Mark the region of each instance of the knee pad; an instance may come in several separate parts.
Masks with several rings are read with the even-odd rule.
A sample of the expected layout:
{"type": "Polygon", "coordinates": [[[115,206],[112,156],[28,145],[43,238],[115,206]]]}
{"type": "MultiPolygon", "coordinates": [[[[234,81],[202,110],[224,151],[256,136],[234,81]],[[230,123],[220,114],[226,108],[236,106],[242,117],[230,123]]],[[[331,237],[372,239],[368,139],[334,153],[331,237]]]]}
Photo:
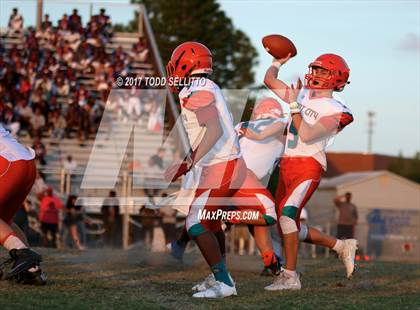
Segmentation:
{"type": "Polygon", "coordinates": [[[308,226],[303,224],[300,225],[299,237],[299,241],[305,241],[308,235],[308,226]]]}
{"type": "Polygon", "coordinates": [[[264,213],[263,217],[265,221],[268,226],[274,225],[276,223],[276,219],[269,215],[265,214],[264,213]]]}
{"type": "Polygon", "coordinates": [[[286,205],[288,206],[284,206],[281,216],[285,216],[290,218],[291,219],[296,220],[297,215],[298,211],[298,208],[294,206],[290,205],[286,205]]]}
{"type": "Polygon", "coordinates": [[[197,237],[205,232],[206,232],[206,230],[202,224],[198,223],[193,225],[188,229],[188,233],[192,239],[198,238],[197,237]]]}
{"type": "Polygon", "coordinates": [[[290,218],[290,217],[282,215],[279,220],[280,227],[281,229],[283,234],[289,234],[295,232],[299,231],[298,230],[295,220],[290,218]]]}
{"type": "Polygon", "coordinates": [[[275,208],[275,204],[271,197],[267,197],[269,196],[262,194],[258,193],[254,195],[257,197],[265,211],[265,214],[273,218],[277,218],[277,216],[275,208]]]}

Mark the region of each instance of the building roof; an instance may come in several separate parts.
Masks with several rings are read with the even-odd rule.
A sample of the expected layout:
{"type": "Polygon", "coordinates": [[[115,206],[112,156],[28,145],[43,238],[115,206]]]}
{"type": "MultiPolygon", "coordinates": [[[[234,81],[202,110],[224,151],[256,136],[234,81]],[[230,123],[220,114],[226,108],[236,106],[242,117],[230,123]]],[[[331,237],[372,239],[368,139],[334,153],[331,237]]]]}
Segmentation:
{"type": "Polygon", "coordinates": [[[411,186],[415,186],[420,188],[418,184],[407,179],[397,175],[391,172],[383,170],[378,171],[354,172],[344,173],[344,174],[330,178],[326,178],[322,179],[319,188],[322,189],[330,189],[339,187],[344,185],[348,185],[352,184],[366,181],[370,179],[385,175],[389,176],[402,182],[406,183],[411,186]]]}
{"type": "Polygon", "coordinates": [[[390,164],[394,161],[398,159],[398,157],[383,155],[375,154],[353,153],[341,153],[327,152],[327,171],[325,175],[327,177],[333,177],[344,173],[351,172],[375,171],[382,170],[387,170],[390,164]]]}

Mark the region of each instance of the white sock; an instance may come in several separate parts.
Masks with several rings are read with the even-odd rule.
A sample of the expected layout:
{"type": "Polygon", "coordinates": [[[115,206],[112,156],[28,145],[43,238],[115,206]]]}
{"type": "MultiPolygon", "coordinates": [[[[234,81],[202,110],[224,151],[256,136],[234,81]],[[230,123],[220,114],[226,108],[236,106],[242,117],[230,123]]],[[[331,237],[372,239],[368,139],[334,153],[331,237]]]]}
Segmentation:
{"type": "Polygon", "coordinates": [[[13,234],[10,234],[6,239],[3,244],[4,247],[9,251],[13,249],[20,249],[27,248],[27,246],[17,237],[13,234]]]}
{"type": "Polygon", "coordinates": [[[292,270],[284,269],[284,272],[288,275],[294,278],[298,277],[297,276],[296,270],[292,270]]]}
{"type": "Polygon", "coordinates": [[[336,243],[333,248],[333,250],[337,252],[337,253],[341,253],[344,249],[344,244],[343,240],[341,240],[337,239],[336,243]]]}

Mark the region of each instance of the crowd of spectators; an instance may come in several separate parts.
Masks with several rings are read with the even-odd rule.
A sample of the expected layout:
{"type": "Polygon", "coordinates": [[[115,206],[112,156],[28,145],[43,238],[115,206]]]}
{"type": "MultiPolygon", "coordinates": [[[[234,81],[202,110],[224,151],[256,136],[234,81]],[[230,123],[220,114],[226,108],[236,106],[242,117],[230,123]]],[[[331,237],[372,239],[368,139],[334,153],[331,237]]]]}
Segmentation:
{"type": "MultiPolygon", "coordinates": [[[[76,8],[71,15],[64,14],[55,24],[51,21],[48,14],[44,15],[41,27],[38,31],[31,27],[24,31],[23,19],[17,9],[13,9],[9,22],[6,36],[22,39],[23,45],[15,44],[6,49],[0,37],[0,122],[16,136],[25,131],[33,138],[48,134],[56,140],[76,137],[82,142],[97,130],[115,77],[129,73],[132,61],[146,61],[148,56],[147,46],[143,38],[133,45],[131,52],[125,52],[121,46],[117,47],[110,53],[105,47],[113,36],[111,21],[105,10],[101,9],[99,14],[93,16],[84,24],[76,8]],[[93,85],[84,82],[83,77],[93,78],[93,85]]],[[[118,104],[118,110],[122,119],[128,120],[127,115],[133,114],[138,117],[154,113],[157,109],[147,102],[141,104],[130,96],[130,101],[120,98],[118,104]]]]}
{"type": "MultiPolygon", "coordinates": [[[[111,21],[104,8],[85,23],[75,8],[70,15],[65,14],[57,21],[51,21],[48,13],[44,15],[40,29],[24,28],[24,21],[17,9],[13,9],[5,36],[9,43],[6,45],[0,35],[0,123],[15,136],[27,134],[31,137],[38,164],[44,166],[48,164],[48,146],[42,141],[42,137],[49,136],[58,143],[62,138],[74,138],[82,142],[89,138],[90,134],[96,132],[106,107],[114,112],[117,119],[125,123],[129,121],[144,123],[150,132],[159,132],[163,126],[163,107],[153,90],[146,90],[145,87],[119,92],[110,92],[116,76],[129,74],[131,62],[148,62],[149,52],[145,39],[141,37],[132,47],[131,51],[126,51],[120,46],[109,52],[107,45],[113,36],[111,21]],[[86,82],[85,77],[94,79],[92,84],[86,82]]],[[[28,200],[15,220],[21,222],[33,243],[50,247],[71,246],[82,250],[86,245],[86,225],[90,224],[81,206],[76,205],[76,196],[63,197],[57,194],[39,171],[32,192],[32,200],[28,200]],[[29,228],[28,217],[32,213],[36,219],[37,233],[29,228]]],[[[120,246],[119,235],[115,232],[120,229],[118,204],[114,203],[112,207],[103,207],[102,214],[105,232],[104,237],[105,246],[120,246]]],[[[164,149],[160,149],[148,162],[148,168],[162,170],[164,149]]],[[[78,164],[70,154],[61,163],[66,174],[71,174],[78,168],[78,164]]],[[[110,194],[106,206],[116,201],[115,194],[110,194]]],[[[166,227],[174,222],[165,214],[166,227]]]]}

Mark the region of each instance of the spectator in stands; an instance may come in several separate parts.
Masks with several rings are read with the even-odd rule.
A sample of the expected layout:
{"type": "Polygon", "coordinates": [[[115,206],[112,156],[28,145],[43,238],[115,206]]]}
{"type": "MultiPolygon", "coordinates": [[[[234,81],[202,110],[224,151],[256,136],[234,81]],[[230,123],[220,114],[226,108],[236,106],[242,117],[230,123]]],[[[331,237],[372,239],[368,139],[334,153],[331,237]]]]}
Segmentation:
{"type": "Polygon", "coordinates": [[[31,137],[39,137],[42,135],[42,131],[43,131],[46,124],[45,118],[40,107],[35,108],[35,114],[31,116],[30,123],[30,133],[31,137]]]}
{"type": "Polygon", "coordinates": [[[78,136],[81,144],[82,146],[84,141],[88,139],[91,128],[91,124],[90,115],[92,109],[92,105],[88,103],[79,109],[79,132],[78,136]]]}
{"type": "Polygon", "coordinates": [[[76,99],[79,106],[82,107],[87,104],[88,96],[89,98],[88,92],[86,89],[82,84],[79,89],[76,93],[76,99]]]}
{"type": "Polygon", "coordinates": [[[52,247],[57,247],[56,236],[58,231],[59,217],[59,213],[63,206],[61,201],[58,197],[54,196],[52,187],[48,187],[46,196],[42,198],[40,205],[39,219],[41,223],[41,228],[43,236],[43,246],[49,246],[48,237],[48,233],[51,233],[52,243],[52,247]]]}
{"type": "Polygon", "coordinates": [[[78,166],[78,165],[77,161],[73,159],[72,155],[68,155],[64,161],[63,159],[63,167],[65,171],[66,174],[74,174],[78,166]]]}
{"type": "Polygon", "coordinates": [[[69,16],[69,26],[71,30],[78,32],[82,29],[82,20],[80,15],[78,15],[78,11],[77,9],[73,9],[73,11],[72,15],[69,16]]]}
{"type": "Polygon", "coordinates": [[[73,195],[70,195],[67,200],[65,212],[64,221],[63,220],[65,231],[64,229],[63,238],[66,245],[67,243],[68,235],[70,235],[73,244],[76,248],[80,250],[84,250],[85,248],[81,241],[77,226],[78,222],[83,221],[83,214],[81,213],[80,206],[76,206],[77,196],[73,195]]]}
{"type": "Polygon", "coordinates": [[[142,113],[144,117],[146,117],[148,120],[150,116],[152,111],[154,108],[155,102],[149,98],[143,96],[144,100],[143,109],[142,113]]]}
{"type": "Polygon", "coordinates": [[[119,201],[116,197],[116,192],[112,190],[109,193],[108,197],[104,201],[101,209],[102,217],[104,224],[105,231],[104,236],[105,245],[111,247],[117,247],[119,242],[119,234],[118,232],[120,216],[119,205],[119,201]]]}
{"type": "Polygon", "coordinates": [[[64,135],[67,123],[65,118],[62,114],[60,110],[55,110],[52,115],[52,121],[51,119],[52,129],[51,138],[55,140],[60,140],[64,138],[64,135]]]}
{"type": "Polygon", "coordinates": [[[158,147],[156,154],[153,155],[149,160],[150,166],[156,166],[160,169],[163,170],[165,169],[164,162],[164,157],[166,152],[165,148],[161,147],[159,149],[158,147]]]}
{"type": "Polygon", "coordinates": [[[138,42],[132,46],[132,51],[130,54],[135,61],[144,62],[147,60],[148,55],[149,51],[146,44],[145,39],[146,38],[140,37],[138,42]]]}
{"type": "Polygon", "coordinates": [[[35,89],[40,89],[42,93],[43,92],[48,94],[51,92],[52,88],[52,82],[50,78],[51,74],[49,73],[43,73],[40,78],[37,78],[34,85],[35,89]]]}
{"type": "Polygon", "coordinates": [[[77,102],[73,102],[68,108],[66,115],[66,123],[67,125],[65,131],[65,137],[67,138],[71,138],[71,133],[75,130],[76,130],[79,124],[79,107],[77,106],[77,102]]]}
{"type": "Polygon", "coordinates": [[[45,159],[47,152],[46,146],[42,143],[40,137],[38,136],[34,138],[34,141],[32,147],[34,150],[36,155],[36,159],[39,163],[41,165],[46,165],[47,163],[45,159]]]}
{"type": "Polygon", "coordinates": [[[31,107],[28,106],[27,101],[22,98],[18,101],[16,108],[20,124],[21,124],[21,130],[27,130],[32,127],[30,122],[33,116],[33,112],[31,108],[31,107]]]}
{"type": "Polygon", "coordinates": [[[101,92],[105,90],[106,92],[109,88],[109,86],[107,82],[106,75],[105,73],[101,73],[103,74],[96,75],[95,78],[95,85],[96,91],[101,92]]]}
{"type": "Polygon", "coordinates": [[[130,92],[128,97],[128,101],[126,101],[127,107],[127,114],[133,118],[134,114],[136,115],[136,119],[134,120],[140,121],[141,113],[141,105],[139,92],[135,89],[133,87],[130,92]]]}
{"type": "Polygon", "coordinates": [[[29,51],[38,51],[38,41],[36,37],[36,33],[34,28],[33,27],[29,27],[28,30],[28,34],[27,34],[25,43],[26,47],[29,51]]]}
{"type": "Polygon", "coordinates": [[[58,29],[60,36],[64,37],[68,32],[69,30],[69,23],[68,16],[67,14],[63,14],[62,18],[59,20],[58,25],[58,29]]]}
{"type": "Polygon", "coordinates": [[[18,9],[17,8],[13,8],[13,11],[9,18],[8,29],[8,35],[11,36],[15,34],[22,35],[23,33],[23,17],[18,13],[18,9]]]}
{"type": "Polygon", "coordinates": [[[50,30],[52,27],[52,23],[49,19],[49,14],[45,14],[44,17],[44,19],[41,24],[41,30],[44,32],[50,30]]]}
{"type": "Polygon", "coordinates": [[[31,88],[31,84],[29,78],[25,75],[23,75],[20,80],[20,82],[18,86],[19,90],[19,93],[22,99],[24,99],[25,102],[29,95],[31,88]]]}
{"type": "Polygon", "coordinates": [[[78,49],[81,43],[81,37],[78,31],[74,29],[71,29],[69,34],[65,37],[65,40],[67,40],[70,46],[70,48],[74,51],[72,52],[77,52],[78,49]]]}
{"type": "Polygon", "coordinates": [[[150,113],[148,121],[147,127],[150,132],[155,132],[159,133],[163,128],[164,123],[163,116],[163,112],[160,106],[159,106],[155,103],[150,113]]]}
{"type": "Polygon", "coordinates": [[[347,192],[342,196],[337,196],[334,200],[335,205],[338,209],[339,214],[337,228],[337,239],[349,239],[354,238],[354,230],[357,223],[358,217],[357,207],[351,202],[352,196],[351,192],[347,192]]]}
{"type": "Polygon", "coordinates": [[[58,76],[55,80],[53,86],[52,93],[61,96],[67,96],[69,93],[70,87],[69,83],[67,79],[64,79],[60,76],[58,76]]]}
{"type": "Polygon", "coordinates": [[[48,69],[53,75],[54,77],[57,74],[60,67],[60,66],[55,57],[51,57],[50,59],[49,57],[48,68],[48,69]]]}

